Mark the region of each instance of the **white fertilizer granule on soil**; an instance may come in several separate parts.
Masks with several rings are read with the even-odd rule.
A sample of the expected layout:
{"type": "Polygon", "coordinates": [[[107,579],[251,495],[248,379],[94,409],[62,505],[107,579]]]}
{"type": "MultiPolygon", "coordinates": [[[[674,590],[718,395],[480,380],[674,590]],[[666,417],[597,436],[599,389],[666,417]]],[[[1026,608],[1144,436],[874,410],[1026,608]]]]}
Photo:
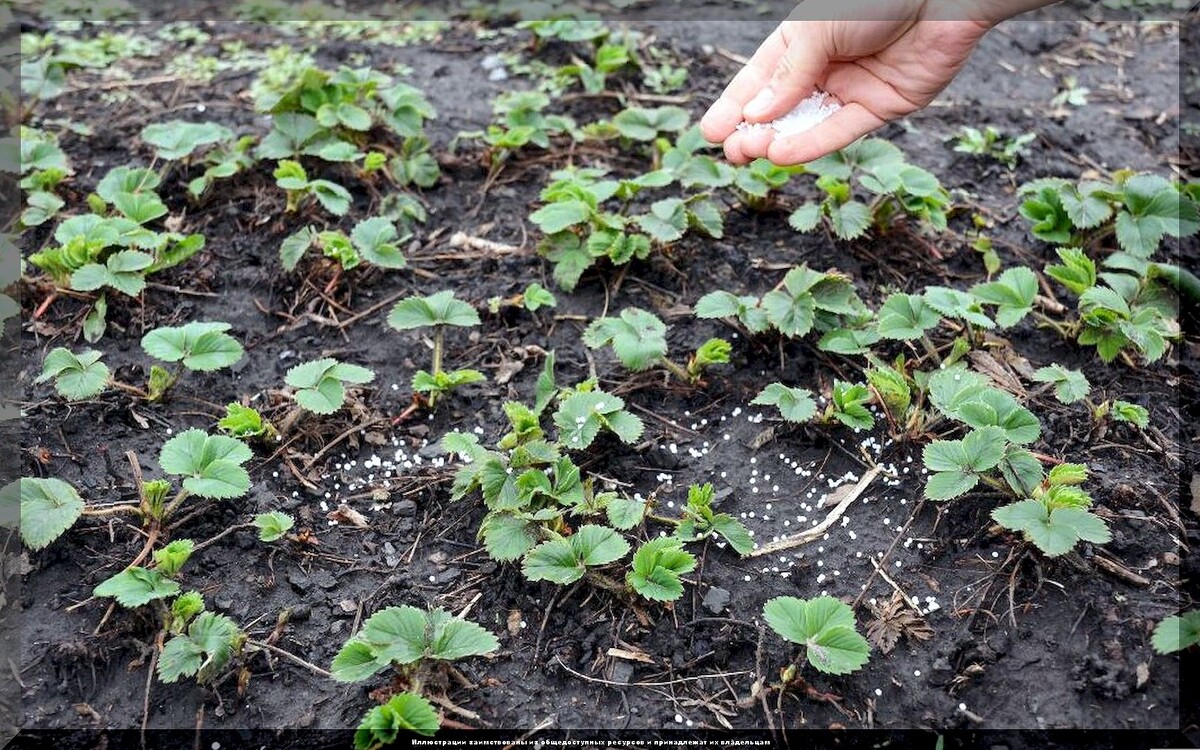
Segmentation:
{"type": "Polygon", "coordinates": [[[754,132],[770,128],[779,136],[786,137],[807,131],[828,118],[840,109],[841,105],[826,92],[816,91],[786,114],[770,123],[751,123],[743,122],[738,124],[737,130],[745,132],[754,132]]]}

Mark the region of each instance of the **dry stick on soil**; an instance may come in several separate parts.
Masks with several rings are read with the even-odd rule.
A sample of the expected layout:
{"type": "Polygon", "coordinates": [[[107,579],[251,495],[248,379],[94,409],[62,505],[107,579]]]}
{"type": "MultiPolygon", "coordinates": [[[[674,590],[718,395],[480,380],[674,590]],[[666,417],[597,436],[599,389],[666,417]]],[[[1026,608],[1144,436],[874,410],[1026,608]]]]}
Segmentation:
{"type": "Polygon", "coordinates": [[[480,252],[490,255],[511,255],[525,253],[525,248],[516,246],[466,234],[465,232],[460,231],[453,234],[448,243],[451,248],[463,248],[480,252]]]}
{"type": "MultiPolygon", "coordinates": [[[[922,497],[913,510],[903,527],[883,554],[880,559],[879,563],[881,567],[895,548],[899,541],[909,529],[913,522],[919,515],[925,503],[925,498],[922,497]]],[[[864,583],[866,587],[862,589],[851,605],[851,609],[857,609],[866,595],[875,576],[873,572],[864,583]]]]}
{"type": "Polygon", "coordinates": [[[916,603],[898,584],[886,571],[882,566],[881,562],[877,562],[872,555],[869,559],[878,574],[903,598],[907,605],[913,609],[919,615],[921,611],[916,603]]]}
{"type": "Polygon", "coordinates": [[[302,658],[269,643],[252,639],[247,639],[246,644],[254,647],[269,651],[294,663],[304,667],[325,678],[332,678],[331,673],[312,663],[307,661],[302,658]]]}
{"type": "Polygon", "coordinates": [[[1150,586],[1151,580],[1138,574],[1116,561],[1095,553],[1092,557],[1092,562],[1103,572],[1131,584],[1139,586],[1150,586]]]}
{"type": "Polygon", "coordinates": [[[505,746],[501,750],[511,750],[516,747],[525,745],[527,740],[535,734],[549,728],[555,724],[556,720],[556,716],[550,716],[540,722],[513,742],[505,746]]]}
{"type": "Polygon", "coordinates": [[[661,687],[668,687],[679,684],[707,679],[718,679],[726,677],[733,677],[753,674],[752,670],[744,670],[729,672],[722,672],[704,675],[699,675],[691,677],[682,677],[667,681],[645,682],[619,682],[588,676],[569,667],[556,655],[555,660],[561,667],[573,675],[586,681],[620,688],[631,687],[644,687],[648,688],[661,687]]]}
{"type": "Polygon", "coordinates": [[[776,553],[802,545],[820,538],[844,513],[853,502],[860,497],[882,470],[877,467],[866,472],[855,486],[849,489],[846,495],[821,523],[813,528],[771,544],[765,545],[751,552],[748,556],[754,557],[776,553]]]}
{"type": "Polygon", "coordinates": [[[360,424],[350,428],[328,443],[316,454],[304,464],[303,471],[307,472],[336,445],[345,439],[359,432],[364,431],[372,427],[383,424],[388,421],[385,419],[379,419],[360,424]]]}

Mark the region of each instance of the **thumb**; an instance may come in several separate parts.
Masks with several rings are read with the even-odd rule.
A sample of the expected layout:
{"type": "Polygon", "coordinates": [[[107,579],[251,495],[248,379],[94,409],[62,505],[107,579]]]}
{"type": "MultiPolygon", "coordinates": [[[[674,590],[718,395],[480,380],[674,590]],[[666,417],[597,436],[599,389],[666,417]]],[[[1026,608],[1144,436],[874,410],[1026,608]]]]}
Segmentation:
{"type": "Polygon", "coordinates": [[[792,33],[783,32],[786,45],[784,53],[779,59],[768,83],[744,108],[743,115],[748,122],[760,122],[773,120],[787,113],[812,92],[828,67],[831,55],[827,44],[828,34],[828,22],[793,22],[792,33]]]}

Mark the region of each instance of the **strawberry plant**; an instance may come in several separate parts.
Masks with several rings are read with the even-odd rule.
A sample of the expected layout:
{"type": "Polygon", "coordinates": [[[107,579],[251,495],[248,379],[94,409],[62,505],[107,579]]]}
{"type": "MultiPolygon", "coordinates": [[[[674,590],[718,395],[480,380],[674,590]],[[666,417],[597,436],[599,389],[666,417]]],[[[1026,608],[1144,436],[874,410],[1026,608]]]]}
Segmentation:
{"type": "Polygon", "coordinates": [[[20,127],[20,150],[21,189],[26,191],[26,208],[20,216],[21,225],[25,227],[38,226],[53,218],[66,202],[54,192],[55,188],[74,172],[64,151],[59,147],[57,137],[52,133],[24,126],[20,127]]]}
{"type": "Polygon", "coordinates": [[[417,394],[425,394],[428,405],[432,408],[442,396],[463,385],[484,381],[484,376],[477,371],[468,369],[446,372],[443,368],[446,327],[472,327],[482,324],[478,314],[473,306],[456,298],[453,291],[447,290],[424,297],[409,297],[399,301],[392,309],[388,317],[388,325],[399,331],[427,328],[433,328],[432,362],[430,371],[419,370],[413,377],[412,388],[417,394]]]}
{"type": "Polygon", "coordinates": [[[338,216],[345,215],[349,210],[352,198],[348,190],[339,184],[323,179],[309,179],[307,172],[299,162],[288,160],[281,160],[273,173],[277,185],[285,190],[287,195],[286,211],[295,212],[305,200],[314,199],[329,212],[338,216]]]}
{"type": "Polygon", "coordinates": [[[695,307],[696,316],[707,319],[720,318],[737,320],[749,334],[758,334],[773,329],[789,339],[802,337],[815,330],[823,335],[817,346],[823,350],[848,354],[864,352],[868,346],[878,340],[878,333],[862,328],[873,316],[859,298],[849,277],[833,270],[823,273],[812,271],[806,264],[789,271],[777,288],[758,298],[748,295],[739,296],[723,291],[710,292],[699,299],[695,307]]]}
{"type": "Polygon", "coordinates": [[[1012,170],[1029,146],[1037,138],[1037,134],[1031,132],[1008,138],[994,126],[988,125],[982,131],[975,127],[963,126],[954,146],[956,152],[994,159],[1012,170]]]}
{"type": "Polygon", "coordinates": [[[199,372],[209,372],[229,367],[243,358],[244,352],[242,345],[227,332],[232,327],[229,323],[193,321],[182,326],[156,328],[144,335],[141,341],[142,348],[148,355],[164,362],[178,364],[174,371],[170,372],[158,365],[152,365],[145,394],[148,401],[158,401],[175,384],[184,370],[199,372]]]}
{"type": "Polygon", "coordinates": [[[216,144],[233,140],[234,135],[229,129],[219,124],[211,122],[196,123],[173,120],[168,122],[156,123],[145,126],[142,130],[140,136],[142,140],[153,148],[157,158],[166,161],[189,160],[196,153],[216,144]]]}
{"type": "Polygon", "coordinates": [[[566,291],[574,289],[583,273],[601,258],[607,258],[614,266],[649,257],[654,242],[665,246],[680,240],[688,230],[694,229],[712,237],[722,237],[723,225],[720,211],[705,193],[685,198],[671,197],[652,202],[647,213],[630,215],[633,199],[646,189],[665,187],[673,181],[672,175],[660,169],[626,180],[605,179],[606,169],[561,169],[551,175],[554,181],[543,190],[539,198],[547,204],[530,214],[530,218],[546,236],[537,249],[554,264],[553,278],[566,291]],[[612,198],[624,202],[618,211],[607,210],[603,205],[612,198]]]}
{"type": "Polygon", "coordinates": [[[407,262],[399,247],[411,238],[411,234],[400,235],[394,223],[387,218],[377,216],[365,219],[357,223],[349,235],[337,230],[316,231],[312,226],[306,226],[284,239],[280,247],[280,260],[286,270],[293,271],[308,250],[314,246],[320,249],[325,257],[333,259],[342,270],[350,270],[359,266],[364,260],[375,266],[391,269],[406,268],[407,262]]]}
{"type": "Polygon", "coordinates": [[[1071,404],[1087,398],[1090,391],[1090,383],[1081,371],[1066,368],[1058,363],[1053,363],[1034,371],[1033,378],[1035,382],[1044,383],[1052,385],[1057,399],[1064,404],[1071,404]]]}
{"type": "Polygon", "coordinates": [[[1068,335],[1073,335],[1080,344],[1094,346],[1103,361],[1110,362],[1121,355],[1129,361],[1128,350],[1139,354],[1147,361],[1152,362],[1164,357],[1171,341],[1179,339],[1178,300],[1174,291],[1160,281],[1161,275],[1181,270],[1151,262],[1128,253],[1113,254],[1105,263],[1115,270],[1097,273],[1095,264],[1083,250],[1061,247],[1058,251],[1060,263],[1047,266],[1046,273],[1078,296],[1078,319],[1061,330],[1068,335]]]}
{"type": "Polygon", "coordinates": [[[1200,208],[1195,197],[1176,183],[1156,175],[1125,170],[1116,173],[1112,182],[1085,180],[1074,183],[1065,179],[1053,178],[1037,180],[1022,186],[1018,194],[1022,199],[1019,213],[1031,223],[1031,234],[1045,242],[1079,248],[1086,248],[1110,235],[1114,235],[1122,251],[1147,260],[1157,251],[1165,237],[1183,238],[1194,235],[1200,227],[1200,208]]]}
{"type": "MultiPolygon", "coordinates": [[[[714,487],[710,482],[702,485],[689,486],[686,504],[683,509],[684,518],[679,522],[675,532],[677,537],[684,542],[698,541],[715,535],[723,539],[740,555],[745,555],[752,551],[754,545],[753,540],[745,526],[730,514],[715,512],[712,506],[715,494],[714,487]]],[[[638,559],[635,554],[635,566],[638,559]]]]}
{"type": "Polygon", "coordinates": [[[107,173],[88,202],[93,212],[70,217],[59,223],[53,234],[55,244],[29,255],[29,262],[46,273],[58,287],[85,292],[97,292],[92,310],[83,323],[84,338],[93,343],[102,337],[106,327],[109,289],[128,296],[139,296],[146,287],[146,277],[182,263],[204,247],[205,239],[201,234],[184,235],[174,232],[158,232],[145,225],[165,217],[167,209],[154,191],[160,180],[156,172],[142,168],[117,167],[107,173]]]}
{"type": "Polygon", "coordinates": [[[1103,520],[1089,511],[1093,503],[1092,497],[1078,486],[1086,480],[1087,472],[1084,466],[1077,464],[1060,464],[1052,469],[1043,481],[1036,486],[1030,498],[995,509],[992,513],[993,519],[1003,527],[1020,533],[1048,556],[1058,556],[1070,551],[1082,540],[1102,545],[1111,539],[1111,533],[1103,520]]]}
{"type": "Polygon", "coordinates": [[[637,373],[658,365],[663,366],[684,383],[695,384],[699,382],[705,369],[716,364],[728,364],[731,345],[723,339],[709,339],[690,356],[686,368],[667,358],[666,326],[655,314],[636,308],[625,308],[618,317],[603,317],[595,320],[585,329],[582,339],[585,345],[594,349],[610,346],[624,366],[637,373]]]}
{"type": "Polygon", "coordinates": [[[256,514],[252,523],[259,533],[259,539],[264,542],[273,542],[285,537],[294,524],[294,520],[290,515],[277,511],[256,514]]]}
{"type": "Polygon", "coordinates": [[[802,388],[785,386],[781,383],[770,383],[751,401],[751,405],[772,406],[777,407],[782,417],[787,421],[797,423],[807,422],[817,414],[817,405],[809,390],[802,388]]]}
{"type": "Polygon", "coordinates": [[[76,354],[63,347],[57,347],[49,352],[44,359],[42,372],[33,382],[38,383],[53,379],[57,392],[64,398],[70,400],[84,400],[97,395],[109,385],[110,375],[109,368],[101,361],[102,353],[94,350],[86,350],[76,354]]]}
{"type": "Polygon", "coordinates": [[[744,166],[737,168],[733,182],[733,186],[748,207],[754,210],[761,210],[766,207],[771,193],[785,187],[793,175],[803,173],[806,169],[802,166],[781,167],[764,158],[755,160],[744,166]]]}
{"type": "Polygon", "coordinates": [[[863,384],[852,384],[839,380],[835,380],[832,387],[830,401],[822,417],[822,421],[827,424],[835,419],[844,425],[856,430],[871,430],[876,422],[867,407],[874,398],[868,387],[863,384]]]}
{"type": "Polygon", "coordinates": [[[201,174],[188,182],[187,192],[194,198],[198,199],[205,195],[209,188],[216,180],[230,177],[248,170],[256,162],[251,152],[256,140],[253,136],[245,136],[235,140],[220,142],[203,152],[202,163],[205,168],[201,174]]]}
{"type": "Polygon", "coordinates": [[[557,306],[557,299],[554,294],[537,282],[531,282],[521,293],[508,298],[494,297],[488,300],[489,311],[493,314],[499,314],[502,308],[511,308],[520,307],[530,312],[534,312],[545,307],[551,308],[557,306]]]}
{"type": "Polygon", "coordinates": [[[1167,654],[1181,651],[1200,643],[1200,610],[1190,610],[1179,615],[1165,618],[1155,627],[1151,642],[1155,651],[1160,654],[1167,654]]]}
{"type": "Polygon", "coordinates": [[[371,709],[364,717],[355,735],[356,750],[373,750],[390,744],[398,738],[400,731],[411,731],[427,736],[435,734],[440,725],[437,714],[423,694],[443,665],[466,658],[490,654],[499,648],[499,642],[493,634],[477,624],[454,616],[440,608],[427,611],[410,606],[384,608],[367,619],[358,633],[348,640],[335,657],[330,668],[334,680],[341,682],[361,682],[386,669],[393,669],[402,688],[394,692],[384,705],[371,709]]]}
{"type": "Polygon", "coordinates": [[[614,563],[629,553],[630,545],[616,530],[599,525],[585,524],[570,536],[549,539],[537,545],[525,556],[522,568],[525,575],[531,581],[547,580],[561,585],[570,584],[582,578],[592,570],[614,563]]]}
{"type": "Polygon", "coordinates": [[[693,571],[697,563],[695,556],[683,549],[681,540],[673,535],[650,540],[641,545],[633,556],[631,569],[626,575],[626,583],[636,592],[647,599],[663,602],[675,601],[681,597],[684,591],[680,578],[683,574],[693,571]]]}
{"type": "Polygon", "coordinates": [[[833,597],[821,596],[806,600],[788,596],[774,598],[766,603],[762,614],[767,623],[778,635],[791,642],[804,646],[806,659],[811,666],[821,672],[836,675],[851,673],[861,668],[869,659],[870,647],[867,641],[857,630],[853,612],[848,605],[833,597]]]}
{"type": "Polygon", "coordinates": [[[278,431],[273,424],[262,416],[256,409],[234,402],[226,405],[226,415],[219,420],[217,425],[220,430],[229,436],[246,441],[257,441],[265,443],[276,443],[280,438],[278,431]]]}
{"type": "Polygon", "coordinates": [[[360,385],[372,382],[375,377],[374,371],[360,366],[341,362],[333,358],[324,358],[293,366],[285,376],[286,384],[295,389],[294,398],[300,407],[316,414],[325,415],[334,413],[344,405],[347,384],[360,385]]]}

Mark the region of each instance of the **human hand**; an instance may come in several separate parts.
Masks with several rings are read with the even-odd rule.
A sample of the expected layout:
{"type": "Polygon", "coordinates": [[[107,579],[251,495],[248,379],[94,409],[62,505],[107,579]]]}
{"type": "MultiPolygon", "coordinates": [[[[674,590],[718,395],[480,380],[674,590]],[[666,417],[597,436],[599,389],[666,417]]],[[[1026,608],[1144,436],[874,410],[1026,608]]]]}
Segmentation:
{"type": "Polygon", "coordinates": [[[800,4],[755,53],[701,120],[702,131],[708,142],[723,143],[727,159],[739,165],[763,156],[780,165],[803,164],[842,148],[889,121],[913,113],[930,103],[962,68],[978,42],[998,19],[990,16],[984,4],[943,0],[809,0],[800,4]],[[828,92],[844,106],[807,132],[780,138],[770,128],[737,131],[740,122],[769,122],[787,113],[816,88],[828,92]]]}

